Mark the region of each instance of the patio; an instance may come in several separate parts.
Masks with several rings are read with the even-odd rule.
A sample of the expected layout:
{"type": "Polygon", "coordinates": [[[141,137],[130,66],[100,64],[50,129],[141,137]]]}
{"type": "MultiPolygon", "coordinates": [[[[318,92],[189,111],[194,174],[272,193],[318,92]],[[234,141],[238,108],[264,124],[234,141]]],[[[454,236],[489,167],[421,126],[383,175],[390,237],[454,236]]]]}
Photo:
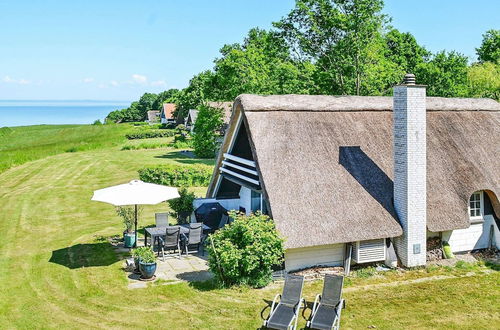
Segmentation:
{"type": "MultiPolygon", "coordinates": [[[[146,288],[149,283],[155,283],[165,285],[182,282],[192,282],[205,281],[211,279],[213,275],[208,269],[207,257],[207,251],[204,256],[197,254],[189,254],[187,257],[184,253],[180,260],[177,254],[167,254],[164,262],[161,257],[156,259],[157,263],[157,269],[155,274],[156,278],[152,281],[142,281],[139,279],[140,275],[133,272],[133,259],[129,258],[125,259],[123,264],[123,268],[127,273],[127,277],[129,281],[128,286],[129,289],[135,289],[146,288]]],[[[114,244],[115,250],[118,254],[130,252],[128,248],[123,247],[123,242],[115,240],[114,244]]],[[[138,242],[138,246],[143,246],[145,241],[141,237],[138,242]]]]}

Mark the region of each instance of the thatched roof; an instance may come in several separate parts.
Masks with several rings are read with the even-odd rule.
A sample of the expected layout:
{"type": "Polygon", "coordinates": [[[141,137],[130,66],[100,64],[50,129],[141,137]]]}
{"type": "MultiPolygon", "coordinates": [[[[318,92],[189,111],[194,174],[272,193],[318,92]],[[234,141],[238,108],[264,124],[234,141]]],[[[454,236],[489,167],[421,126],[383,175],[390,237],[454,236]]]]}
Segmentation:
{"type": "Polygon", "coordinates": [[[160,111],[154,110],[150,110],[152,111],[147,111],[147,113],[148,121],[152,123],[153,122],[157,122],[160,114],[160,111]]]}
{"type": "MultiPolygon", "coordinates": [[[[235,102],[235,113],[220,153],[216,170],[220,166],[222,152],[227,152],[230,139],[235,132],[234,125],[241,111],[247,129],[253,154],[261,179],[264,196],[268,201],[271,214],[279,231],[286,237],[286,248],[292,248],[398,236],[402,234],[393,206],[392,97],[317,96],[295,95],[271,96],[240,95],[235,102]]],[[[470,195],[477,190],[487,190],[499,197],[500,191],[500,143],[500,104],[490,99],[452,99],[427,97],[427,163],[428,201],[427,222],[429,231],[442,231],[469,227],[467,207],[470,195]]],[[[215,171],[208,193],[213,194],[219,171],[215,171]]],[[[492,201],[499,216],[500,207],[497,199],[492,201]]]]}
{"type": "Polygon", "coordinates": [[[224,123],[228,124],[230,122],[231,114],[232,114],[233,102],[224,102],[214,101],[212,102],[207,102],[207,105],[210,107],[223,110],[223,119],[224,123]]]}

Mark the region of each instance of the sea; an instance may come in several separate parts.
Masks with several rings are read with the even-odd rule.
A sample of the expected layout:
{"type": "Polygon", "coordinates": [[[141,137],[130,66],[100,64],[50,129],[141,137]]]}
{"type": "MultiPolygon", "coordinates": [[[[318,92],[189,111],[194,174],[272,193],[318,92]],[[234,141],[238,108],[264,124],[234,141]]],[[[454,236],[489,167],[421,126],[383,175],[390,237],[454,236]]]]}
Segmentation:
{"type": "Polygon", "coordinates": [[[23,126],[45,124],[90,124],[99,119],[102,122],[109,112],[128,107],[131,101],[108,101],[86,100],[4,100],[0,100],[0,127],[23,126]]]}

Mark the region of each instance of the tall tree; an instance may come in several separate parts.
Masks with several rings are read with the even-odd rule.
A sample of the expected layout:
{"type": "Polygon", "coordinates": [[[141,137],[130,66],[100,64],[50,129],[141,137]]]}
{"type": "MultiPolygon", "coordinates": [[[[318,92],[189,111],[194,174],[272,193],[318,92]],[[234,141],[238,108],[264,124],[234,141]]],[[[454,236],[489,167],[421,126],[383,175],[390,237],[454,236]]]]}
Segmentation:
{"type": "Polygon", "coordinates": [[[321,87],[321,92],[331,94],[366,94],[362,87],[369,66],[378,60],[378,57],[373,57],[373,44],[378,42],[378,38],[387,21],[386,16],[381,13],[384,3],[380,0],[297,0],[295,8],[282,20],[274,24],[280,31],[292,48],[295,55],[301,58],[306,57],[317,65],[317,84],[321,87]]]}
{"type": "Polygon", "coordinates": [[[477,63],[468,68],[468,83],[470,96],[475,97],[486,97],[495,99],[500,102],[500,63],[486,62],[482,63],[477,63]]]}
{"type": "Polygon", "coordinates": [[[431,96],[454,97],[464,97],[468,95],[467,78],[467,66],[468,60],[466,56],[453,51],[449,52],[441,51],[434,55],[430,61],[423,63],[417,65],[415,73],[418,83],[427,85],[427,94],[431,96]]]}
{"type": "Polygon", "coordinates": [[[480,47],[476,49],[477,54],[480,62],[482,63],[487,62],[491,62],[495,63],[500,62],[500,30],[490,29],[483,35],[483,39],[480,47]]]}
{"type": "Polygon", "coordinates": [[[161,110],[162,108],[163,103],[175,103],[177,95],[178,95],[179,91],[178,89],[169,89],[158,94],[158,96],[155,101],[152,105],[152,109],[157,110],[161,110]]]}
{"type": "Polygon", "coordinates": [[[431,53],[418,44],[414,36],[410,33],[402,33],[396,29],[392,29],[384,35],[384,39],[387,46],[387,50],[385,56],[400,67],[404,73],[414,73],[417,66],[427,61],[430,57],[431,53]]]}

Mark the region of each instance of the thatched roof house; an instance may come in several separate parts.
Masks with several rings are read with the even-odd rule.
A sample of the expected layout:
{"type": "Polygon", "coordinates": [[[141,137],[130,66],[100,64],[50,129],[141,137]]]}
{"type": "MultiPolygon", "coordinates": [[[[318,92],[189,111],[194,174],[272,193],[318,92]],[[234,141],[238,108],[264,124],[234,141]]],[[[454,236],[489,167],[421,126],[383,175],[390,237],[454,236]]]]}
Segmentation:
{"type": "Polygon", "coordinates": [[[173,103],[164,103],[162,108],[160,116],[161,120],[161,123],[164,124],[175,121],[174,114],[174,113],[176,109],[176,105],[173,103]]]}
{"type": "MultiPolygon", "coordinates": [[[[218,199],[240,199],[240,210],[252,211],[260,198],[260,209],[270,214],[276,224],[278,230],[286,239],[285,248],[291,250],[403,236],[404,228],[394,207],[393,97],[383,97],[287,95],[273,96],[241,95],[234,101],[233,114],[206,197],[218,199]],[[248,195],[249,202],[245,204],[243,195],[248,195]],[[241,192],[246,189],[252,193],[241,192]]],[[[423,125],[424,133],[426,126],[427,146],[426,195],[427,229],[430,233],[445,232],[471,227],[468,213],[469,199],[474,192],[482,190],[494,209],[493,216],[500,216],[500,160],[500,103],[489,99],[425,98],[424,88],[424,105],[427,109],[423,125]]]]}
{"type": "Polygon", "coordinates": [[[207,102],[208,106],[213,108],[220,109],[223,111],[223,121],[225,124],[229,124],[232,112],[233,104],[233,102],[232,102],[231,102],[211,101],[213,102],[207,102]]]}
{"type": "Polygon", "coordinates": [[[147,112],[147,121],[150,123],[155,123],[159,121],[160,111],[152,110],[147,112]]]}

